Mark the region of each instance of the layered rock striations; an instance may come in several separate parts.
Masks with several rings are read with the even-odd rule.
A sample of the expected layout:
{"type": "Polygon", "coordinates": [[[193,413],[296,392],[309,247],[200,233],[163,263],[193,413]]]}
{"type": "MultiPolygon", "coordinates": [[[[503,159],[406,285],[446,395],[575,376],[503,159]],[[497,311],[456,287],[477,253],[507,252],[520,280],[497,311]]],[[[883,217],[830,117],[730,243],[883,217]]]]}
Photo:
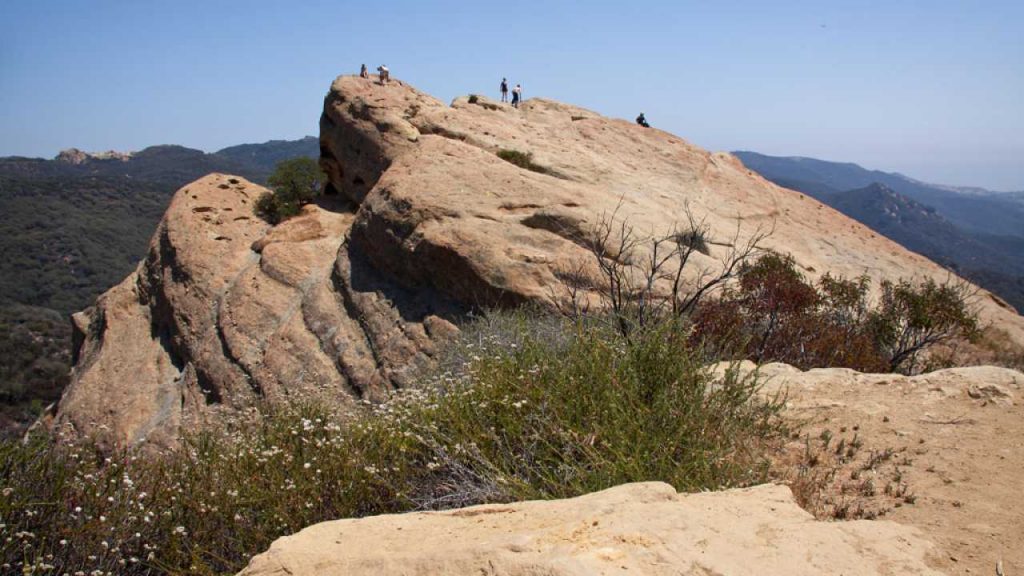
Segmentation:
{"type": "MultiPolygon", "coordinates": [[[[945,280],[947,271],[807,196],[772,185],[727,154],[706,152],[671,134],[548,100],[532,99],[516,109],[481,98],[458,98],[450,107],[396,80],[387,86],[347,75],[333,82],[321,118],[321,162],[329,177],[327,200],[273,229],[252,215],[253,202],[265,190],[241,179],[215,173],[179,190],[137,271],[76,319],[78,345],[72,381],[56,412],[56,424],[100,435],[110,444],[173,443],[183,427],[226,410],[244,409],[259,401],[309,394],[342,403],[380,397],[393,388],[410,385],[415,366],[429,363],[466,312],[477,307],[551,301],[563,297],[562,277],[593,258],[582,239],[602,218],[626,220],[640,233],[665,233],[684,222],[684,206],[709,226],[709,254],[694,254],[693,270],[715,266],[722,255],[760,231],[773,230],[765,246],[791,255],[812,278],[823,273],[880,278],[927,277],[945,280]],[[524,169],[497,156],[502,150],[530,154],[535,170],[524,169]]],[[[984,319],[1024,343],[1024,319],[987,297],[981,304],[984,319]]]]}
{"type": "Polygon", "coordinates": [[[307,205],[300,216],[272,228],[252,214],[253,201],[267,190],[239,178],[214,173],[179,190],[152,240],[148,256],[131,276],[99,299],[95,307],[74,316],[76,346],[72,382],[57,408],[57,428],[95,435],[108,445],[135,445],[147,441],[164,447],[174,444],[183,425],[196,424],[225,410],[242,410],[262,401],[289,397],[320,398],[335,403],[377,398],[401,383],[407,372],[436,349],[432,339],[455,328],[432,311],[441,310],[440,299],[424,294],[412,294],[374,272],[364,261],[349,259],[347,250],[339,251],[354,214],[307,205]]]}

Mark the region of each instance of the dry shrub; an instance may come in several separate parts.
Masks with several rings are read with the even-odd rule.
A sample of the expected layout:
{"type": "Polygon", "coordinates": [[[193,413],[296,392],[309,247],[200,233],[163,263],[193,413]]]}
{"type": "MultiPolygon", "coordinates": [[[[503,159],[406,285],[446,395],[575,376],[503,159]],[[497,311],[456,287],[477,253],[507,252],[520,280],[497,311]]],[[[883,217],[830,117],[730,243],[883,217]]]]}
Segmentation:
{"type": "Polygon", "coordinates": [[[789,485],[798,503],[818,518],[839,520],[872,519],[882,517],[894,508],[916,502],[916,497],[904,477],[903,470],[913,463],[906,449],[866,447],[856,431],[843,428],[837,435],[828,429],[822,429],[817,435],[805,434],[795,437],[786,450],[779,454],[775,463],[774,476],[789,485]]]}
{"type": "Polygon", "coordinates": [[[693,316],[694,339],[704,342],[723,355],[736,355],[759,362],[784,362],[803,369],[818,367],[844,367],[866,372],[898,371],[912,373],[927,365],[921,362],[923,355],[936,345],[962,338],[973,338],[977,328],[977,318],[971,306],[972,294],[966,284],[951,282],[940,284],[930,279],[918,285],[904,280],[882,283],[880,301],[872,307],[868,297],[870,283],[866,276],[852,280],[825,275],[814,285],[805,278],[791,257],[768,253],[755,261],[744,263],[738,275],[738,282],[716,300],[705,302],[693,316]]]}

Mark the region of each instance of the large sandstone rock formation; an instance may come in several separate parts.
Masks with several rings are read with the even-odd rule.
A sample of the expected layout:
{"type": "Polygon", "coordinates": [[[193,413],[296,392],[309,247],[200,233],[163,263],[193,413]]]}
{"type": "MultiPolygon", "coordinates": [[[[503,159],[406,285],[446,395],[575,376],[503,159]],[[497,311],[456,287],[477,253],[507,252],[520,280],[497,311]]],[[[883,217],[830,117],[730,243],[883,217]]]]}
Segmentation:
{"type": "Polygon", "coordinates": [[[350,212],[307,205],[301,215],[273,228],[253,215],[252,204],[265,189],[239,178],[214,173],[179,190],[151,242],[148,257],[132,275],[100,298],[93,308],[75,315],[75,354],[72,381],[57,409],[56,427],[94,435],[109,445],[133,445],[147,441],[162,446],[173,445],[183,425],[196,423],[222,409],[242,410],[264,399],[273,400],[290,396],[319,397],[335,403],[377,398],[398,384],[417,362],[435,352],[432,338],[455,329],[432,311],[443,309],[443,299],[426,292],[412,294],[375,273],[364,262],[348,259],[348,250],[339,250],[354,216],[350,212]]]}
{"type": "MultiPolygon", "coordinates": [[[[77,344],[72,382],[57,409],[56,423],[80,433],[100,434],[108,444],[173,443],[182,428],[225,409],[241,410],[260,400],[311,394],[343,403],[356,398],[374,398],[409,383],[414,366],[430,362],[439,344],[455,331],[454,323],[473,307],[549,301],[560,296],[560,277],[592,257],[580,240],[599,220],[613,213],[643,233],[665,233],[680,221],[685,203],[710,226],[710,255],[696,254],[693,269],[714,266],[717,259],[760,229],[774,228],[767,246],[791,254],[809,274],[871,275],[876,278],[946,277],[946,271],[807,196],[771,185],[728,154],[706,152],[670,134],[553,101],[534,99],[515,109],[483,99],[459,98],[450,107],[397,81],[385,86],[356,77],[340,77],[331,85],[321,120],[321,152],[335,205],[308,206],[302,216],[273,228],[252,216],[253,201],[265,190],[241,179],[215,173],[179,190],[151,243],[149,255],[134,274],[99,299],[95,307],[76,316],[77,344]],[[546,174],[523,169],[496,156],[503,149],[529,153],[546,174]]],[[[987,293],[981,307],[983,318],[1024,344],[1024,320],[987,293]]]]}
{"type": "Polygon", "coordinates": [[[824,574],[863,575],[940,574],[925,563],[931,547],[916,530],[889,522],[820,522],[798,507],[787,487],[768,485],[724,492],[681,495],[662,482],[624,485],[570,500],[479,506],[453,511],[393,515],[322,523],[276,541],[267,552],[254,558],[240,576],[423,575],[577,576],[604,574],[639,574],[647,576],[693,574],[818,575],[824,574]]]}

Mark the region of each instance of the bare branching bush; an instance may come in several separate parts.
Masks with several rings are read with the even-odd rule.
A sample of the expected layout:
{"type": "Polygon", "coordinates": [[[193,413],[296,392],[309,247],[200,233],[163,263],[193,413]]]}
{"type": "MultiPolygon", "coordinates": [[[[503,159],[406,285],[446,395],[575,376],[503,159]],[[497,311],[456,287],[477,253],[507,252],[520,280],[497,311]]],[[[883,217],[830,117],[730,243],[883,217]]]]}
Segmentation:
{"type": "Polygon", "coordinates": [[[628,220],[617,217],[618,208],[611,214],[600,218],[584,241],[593,257],[594,269],[582,264],[563,277],[567,297],[561,300],[569,305],[562,310],[574,315],[581,313],[582,287],[596,287],[603,309],[623,337],[630,338],[634,332],[657,326],[665,320],[677,321],[693,313],[701,301],[721,290],[736,274],[742,264],[761,252],[761,244],[772,232],[758,226],[746,239],[742,239],[740,221],[721,255],[712,256],[709,224],[703,219],[698,219],[687,203],[683,209],[683,222],[671,231],[660,235],[640,233],[628,220]],[[696,254],[715,260],[714,264],[696,264],[696,254]]]}

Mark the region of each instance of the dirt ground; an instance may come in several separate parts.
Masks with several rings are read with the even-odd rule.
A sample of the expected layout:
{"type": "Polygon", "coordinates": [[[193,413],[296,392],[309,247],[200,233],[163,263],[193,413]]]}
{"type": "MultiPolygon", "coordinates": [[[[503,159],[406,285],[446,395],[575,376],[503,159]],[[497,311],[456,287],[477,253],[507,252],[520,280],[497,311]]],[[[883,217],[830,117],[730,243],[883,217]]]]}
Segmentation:
{"type": "Polygon", "coordinates": [[[1024,374],[1009,369],[982,367],[950,369],[914,377],[860,374],[842,369],[814,370],[802,373],[785,365],[762,366],[770,390],[787,389],[791,414],[808,422],[803,434],[789,445],[790,462],[795,465],[793,489],[807,501],[805,506],[823,518],[883,518],[916,527],[937,545],[937,554],[930,560],[935,567],[950,574],[993,574],[1024,575],[1024,374]]]}

